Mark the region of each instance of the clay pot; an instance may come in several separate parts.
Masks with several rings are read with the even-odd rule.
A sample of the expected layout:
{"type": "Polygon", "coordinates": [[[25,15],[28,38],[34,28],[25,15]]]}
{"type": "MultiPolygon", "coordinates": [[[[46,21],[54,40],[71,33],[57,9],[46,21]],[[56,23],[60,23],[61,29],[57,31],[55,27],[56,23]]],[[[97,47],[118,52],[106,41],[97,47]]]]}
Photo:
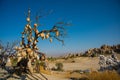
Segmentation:
{"type": "Polygon", "coordinates": [[[46,36],[45,35],[43,32],[39,35],[42,37],[46,36]]]}
{"type": "Polygon", "coordinates": [[[29,16],[26,20],[29,22],[30,20],[29,16]]]}
{"type": "Polygon", "coordinates": [[[48,32],[45,37],[47,40],[49,38],[50,34],[48,32]]]}
{"type": "Polygon", "coordinates": [[[52,38],[51,37],[49,41],[52,42],[52,38]]]}
{"type": "Polygon", "coordinates": [[[13,48],[16,50],[18,50],[18,47],[16,46],[13,48]]]}
{"type": "Polygon", "coordinates": [[[24,57],[26,56],[26,52],[24,51],[20,54],[24,57]]]}
{"type": "Polygon", "coordinates": [[[35,31],[37,35],[39,32],[38,30],[35,31]]]}
{"type": "Polygon", "coordinates": [[[39,26],[35,23],[34,26],[35,27],[39,26]]]}
{"type": "Polygon", "coordinates": [[[59,31],[56,31],[56,36],[59,36],[59,31]]]}
{"type": "Polygon", "coordinates": [[[27,52],[29,53],[33,51],[29,48],[27,48],[27,52]]]}

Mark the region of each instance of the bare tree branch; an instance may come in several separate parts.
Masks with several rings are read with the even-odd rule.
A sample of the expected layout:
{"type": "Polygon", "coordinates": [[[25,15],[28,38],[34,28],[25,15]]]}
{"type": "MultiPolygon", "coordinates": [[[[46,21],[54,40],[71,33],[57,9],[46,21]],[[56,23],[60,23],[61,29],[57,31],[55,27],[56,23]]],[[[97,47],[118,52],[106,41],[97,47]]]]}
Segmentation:
{"type": "Polygon", "coordinates": [[[62,45],[64,45],[64,40],[59,39],[59,38],[55,36],[53,37],[62,43],[62,45]]]}

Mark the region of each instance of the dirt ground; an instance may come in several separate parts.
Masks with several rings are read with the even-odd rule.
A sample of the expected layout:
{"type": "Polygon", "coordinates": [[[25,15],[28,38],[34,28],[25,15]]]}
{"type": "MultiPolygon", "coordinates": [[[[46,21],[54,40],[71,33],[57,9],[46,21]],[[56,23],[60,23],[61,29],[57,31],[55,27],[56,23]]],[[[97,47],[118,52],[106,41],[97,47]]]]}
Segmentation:
{"type": "Polygon", "coordinates": [[[51,68],[55,67],[55,64],[59,62],[63,63],[63,70],[64,70],[63,72],[57,71],[50,71],[49,70],[50,74],[40,73],[41,74],[35,73],[31,74],[33,75],[27,74],[19,76],[15,75],[15,74],[11,76],[12,75],[9,75],[4,69],[3,71],[0,67],[0,80],[74,80],[69,78],[73,77],[78,78],[79,78],[83,75],[72,71],[79,70],[84,70],[88,69],[93,71],[97,71],[99,68],[98,61],[99,63],[99,58],[97,57],[92,58],[88,57],[79,57],[77,58],[73,58],[65,60],[63,59],[58,59],[56,60],[57,61],[49,62],[49,67],[51,68]],[[72,72],[74,73],[71,73],[72,72]]]}
{"type": "Polygon", "coordinates": [[[18,76],[14,74],[15,75],[10,75],[5,71],[1,69],[0,72],[0,80],[5,80],[3,79],[12,80],[26,80],[24,79],[31,80],[71,80],[70,77],[80,77],[80,74],[74,73],[70,74],[71,71],[76,70],[92,69],[97,70],[99,68],[98,64],[98,60],[97,56],[96,58],[80,57],[78,58],[70,59],[66,60],[62,59],[59,59],[54,62],[50,62],[49,65],[50,68],[55,67],[55,65],[58,61],[59,62],[63,63],[63,67],[64,71],[63,72],[55,71],[50,71],[51,74],[43,74],[43,73],[41,74],[35,73],[31,75],[27,74],[19,76],[18,76]],[[73,61],[74,59],[74,63],[73,61]]]}
{"type": "Polygon", "coordinates": [[[63,63],[63,67],[64,71],[68,71],[77,70],[81,70],[90,69],[95,70],[99,69],[99,65],[98,64],[99,60],[98,57],[93,58],[87,57],[80,57],[78,58],[70,59],[66,60],[60,59],[55,62],[53,62],[49,63],[49,67],[51,68],[55,67],[55,63],[59,62],[63,63]],[[74,62],[73,63],[73,61],[74,61],[74,62]]]}

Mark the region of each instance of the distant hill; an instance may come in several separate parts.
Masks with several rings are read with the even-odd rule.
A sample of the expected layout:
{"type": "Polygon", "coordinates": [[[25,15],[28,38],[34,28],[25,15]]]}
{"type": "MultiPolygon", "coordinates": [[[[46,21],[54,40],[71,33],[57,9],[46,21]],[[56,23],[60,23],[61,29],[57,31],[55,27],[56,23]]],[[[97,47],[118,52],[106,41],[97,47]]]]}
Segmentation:
{"type": "Polygon", "coordinates": [[[64,56],[59,57],[62,58],[67,58],[65,59],[70,58],[79,57],[83,56],[88,57],[93,57],[98,56],[102,54],[103,55],[108,55],[114,53],[120,54],[120,44],[109,46],[111,45],[107,45],[103,44],[105,45],[100,46],[100,48],[93,48],[89,49],[83,53],[82,52],[78,53],[71,53],[64,56]]]}

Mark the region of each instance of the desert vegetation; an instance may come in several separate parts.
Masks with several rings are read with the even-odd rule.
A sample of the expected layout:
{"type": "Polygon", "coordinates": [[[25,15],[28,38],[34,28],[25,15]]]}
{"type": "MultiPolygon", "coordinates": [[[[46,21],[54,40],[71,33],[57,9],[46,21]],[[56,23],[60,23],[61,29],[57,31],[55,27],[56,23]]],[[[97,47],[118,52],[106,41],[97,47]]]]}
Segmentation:
{"type": "Polygon", "coordinates": [[[89,74],[86,75],[86,80],[119,80],[120,79],[120,75],[114,71],[105,71],[103,72],[93,72],[89,74]]]}

